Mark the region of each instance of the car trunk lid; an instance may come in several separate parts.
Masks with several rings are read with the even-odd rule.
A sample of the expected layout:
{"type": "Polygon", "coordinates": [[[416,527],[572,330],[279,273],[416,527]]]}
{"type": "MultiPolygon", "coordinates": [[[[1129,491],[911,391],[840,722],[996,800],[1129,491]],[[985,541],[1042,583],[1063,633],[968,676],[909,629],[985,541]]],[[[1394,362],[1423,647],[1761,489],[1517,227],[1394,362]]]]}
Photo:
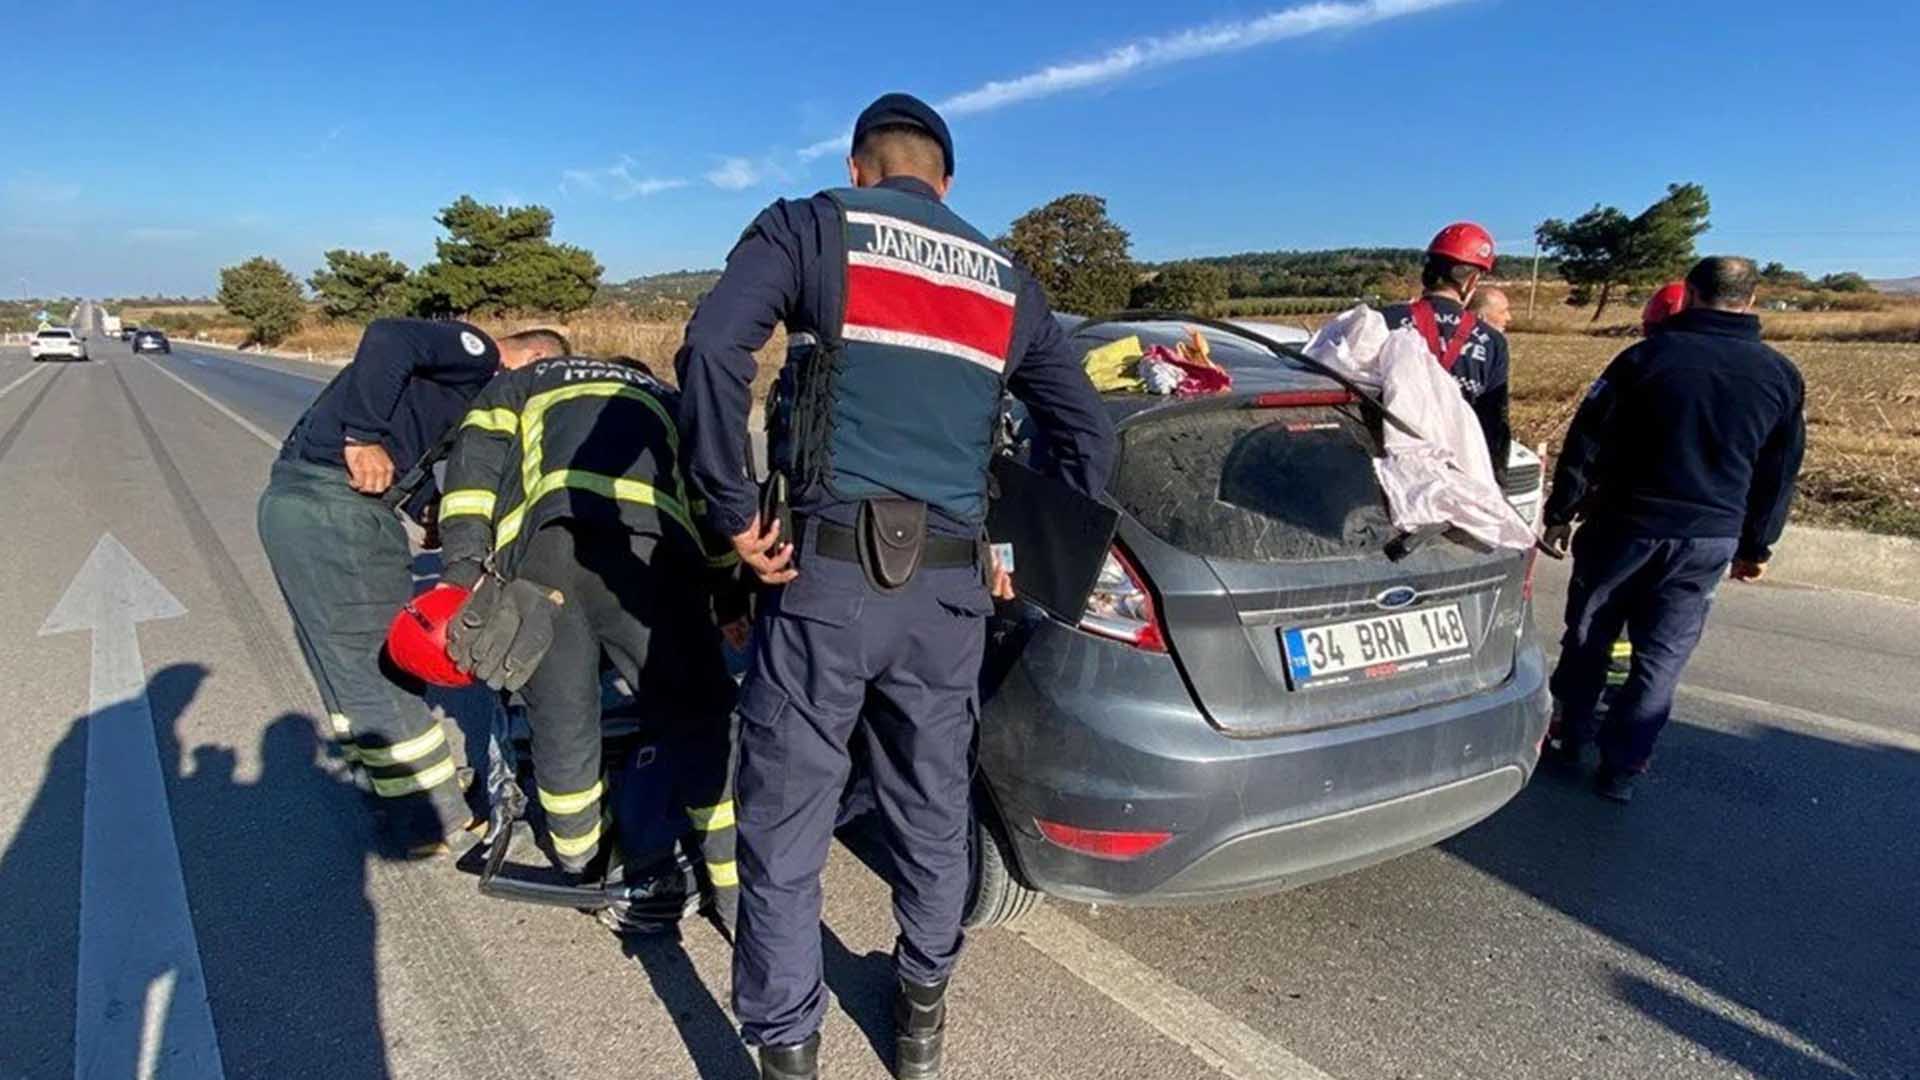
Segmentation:
{"type": "Polygon", "coordinates": [[[1386,715],[1472,694],[1503,682],[1511,672],[1525,608],[1526,552],[1484,549],[1450,535],[1433,537],[1396,558],[1388,550],[1397,537],[1372,466],[1380,446],[1377,424],[1330,385],[1211,398],[1136,412],[1121,425],[1121,456],[1110,490],[1125,513],[1120,536],[1156,593],[1168,643],[1199,705],[1216,727],[1246,735],[1306,731],[1386,715]]]}

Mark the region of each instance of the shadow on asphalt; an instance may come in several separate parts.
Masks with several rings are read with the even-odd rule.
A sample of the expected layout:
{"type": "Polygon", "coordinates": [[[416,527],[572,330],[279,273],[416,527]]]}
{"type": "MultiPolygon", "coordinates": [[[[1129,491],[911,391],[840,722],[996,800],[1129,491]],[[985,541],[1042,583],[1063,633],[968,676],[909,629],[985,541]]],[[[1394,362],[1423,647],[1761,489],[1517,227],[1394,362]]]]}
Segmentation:
{"type": "MultiPolygon", "coordinates": [[[[188,894],[226,1076],[378,1080],[389,1076],[381,1027],[374,957],[375,921],[365,888],[367,859],[375,855],[372,830],[360,793],[321,768],[317,723],[310,715],[284,713],[265,728],[260,748],[260,777],[251,783],[238,780],[233,748],[198,745],[186,763],[176,725],[209,673],[201,664],[175,664],[153,674],[147,689],[188,894]]],[[[77,926],[88,717],[82,716],[52,753],[42,786],[0,862],[0,894],[6,909],[5,932],[0,934],[0,969],[31,989],[37,1007],[0,1009],[0,1057],[8,1076],[63,1076],[73,1069],[77,926]]]]}
{"type": "MultiPolygon", "coordinates": [[[[1680,1038],[1768,1080],[1920,1076],[1914,1021],[1920,1011],[1920,755],[1899,749],[1861,746],[1758,725],[1750,736],[1677,723],[1665,732],[1657,761],[1632,807],[1613,807],[1586,791],[1584,779],[1541,774],[1506,810],[1443,845],[1447,851],[1792,1035],[1826,1059],[1738,1018],[1722,1015],[1633,973],[1613,971],[1610,992],[1680,1038]]],[[[1579,1016],[1567,1016],[1565,1037],[1588,1040],[1579,1016]]]]}
{"type": "Polygon", "coordinates": [[[730,1019],[706,985],[684,949],[679,930],[672,933],[649,936],[628,935],[622,939],[626,955],[638,961],[650,980],[652,989],[670,1015],[698,1071],[698,1080],[754,1080],[758,1075],[757,1066],[730,1019]]]}
{"type": "Polygon", "coordinates": [[[238,781],[233,748],[195,746],[190,764],[180,765],[182,742],[175,726],[205,671],[195,665],[176,665],[157,672],[149,684],[162,763],[227,1076],[328,1077],[382,1080],[390,1075],[380,1017],[375,915],[366,889],[368,859],[382,857],[362,793],[323,769],[319,722],[309,714],[283,713],[261,732],[258,780],[238,781]]]}

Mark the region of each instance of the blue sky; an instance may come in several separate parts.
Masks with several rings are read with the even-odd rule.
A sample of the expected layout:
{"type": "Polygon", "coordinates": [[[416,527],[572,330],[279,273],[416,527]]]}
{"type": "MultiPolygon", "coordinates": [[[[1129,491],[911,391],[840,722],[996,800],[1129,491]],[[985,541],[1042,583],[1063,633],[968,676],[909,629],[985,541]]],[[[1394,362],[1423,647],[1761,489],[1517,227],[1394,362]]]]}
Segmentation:
{"type": "Polygon", "coordinates": [[[1641,0],[1354,0],[1015,2],[780,4],[405,3],[338,0],[320,4],[41,3],[7,16],[8,59],[0,73],[0,296],[31,294],[211,293],[218,266],[263,252],[305,275],[328,247],[387,249],[414,265],[432,255],[433,211],[459,195],[551,206],[558,238],[593,249],[614,280],[668,268],[716,266],[742,227],[765,202],[842,180],[840,139],[860,107],[882,90],[905,89],[950,105],[958,149],[954,207],[992,233],[1026,209],[1071,190],[1104,194],[1143,259],[1262,249],[1419,244],[1444,221],[1467,216],[1490,225],[1506,251],[1524,251],[1540,218],[1575,215],[1599,200],[1637,211],[1677,179],[1705,183],[1716,209],[1704,245],[1823,272],[1856,268],[1876,277],[1920,274],[1920,7],[1903,0],[1688,2],[1641,0]],[[49,42],[65,52],[63,75],[32,61],[49,42]]]}

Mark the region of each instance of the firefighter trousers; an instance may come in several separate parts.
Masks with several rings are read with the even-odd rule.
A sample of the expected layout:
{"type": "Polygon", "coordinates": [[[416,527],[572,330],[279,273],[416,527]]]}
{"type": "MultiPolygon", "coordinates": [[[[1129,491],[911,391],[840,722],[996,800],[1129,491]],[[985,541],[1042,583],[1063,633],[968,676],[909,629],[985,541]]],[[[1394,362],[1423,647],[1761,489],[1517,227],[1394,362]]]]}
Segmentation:
{"type": "Polygon", "coordinates": [[[390,838],[410,848],[435,842],[467,825],[472,817],[456,779],[456,767],[444,728],[423,700],[424,687],[391,665],[383,654],[389,622],[413,595],[412,556],[402,522],[384,503],[349,489],[344,468],[284,459],[276,462],[258,505],[257,523],[261,541],[290,612],[300,646],[328,714],[332,738],[374,796],[390,838]]]}
{"type": "Polygon", "coordinates": [[[620,529],[561,522],[544,527],[532,540],[518,574],[563,594],[552,647],[520,693],[527,707],[537,792],[555,854],[563,867],[577,872],[593,860],[608,832],[602,754],[600,657],[604,653],[631,687],[651,719],[657,719],[685,756],[676,756],[676,795],[687,816],[700,854],[700,873],[717,903],[730,909],[738,880],[735,866],[730,724],[736,686],[727,671],[719,633],[710,616],[711,601],[698,570],[660,564],[658,539],[620,529]]]}

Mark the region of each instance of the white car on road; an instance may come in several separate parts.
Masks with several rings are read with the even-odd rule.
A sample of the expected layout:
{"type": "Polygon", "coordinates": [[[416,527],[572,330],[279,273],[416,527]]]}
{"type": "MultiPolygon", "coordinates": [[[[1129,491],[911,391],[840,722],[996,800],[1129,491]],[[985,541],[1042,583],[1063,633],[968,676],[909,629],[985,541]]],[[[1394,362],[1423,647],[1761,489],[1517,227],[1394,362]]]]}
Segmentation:
{"type": "Polygon", "coordinates": [[[59,359],[84,361],[89,359],[86,343],[68,328],[47,328],[39,331],[30,340],[29,347],[31,359],[35,362],[51,359],[59,359]]]}

